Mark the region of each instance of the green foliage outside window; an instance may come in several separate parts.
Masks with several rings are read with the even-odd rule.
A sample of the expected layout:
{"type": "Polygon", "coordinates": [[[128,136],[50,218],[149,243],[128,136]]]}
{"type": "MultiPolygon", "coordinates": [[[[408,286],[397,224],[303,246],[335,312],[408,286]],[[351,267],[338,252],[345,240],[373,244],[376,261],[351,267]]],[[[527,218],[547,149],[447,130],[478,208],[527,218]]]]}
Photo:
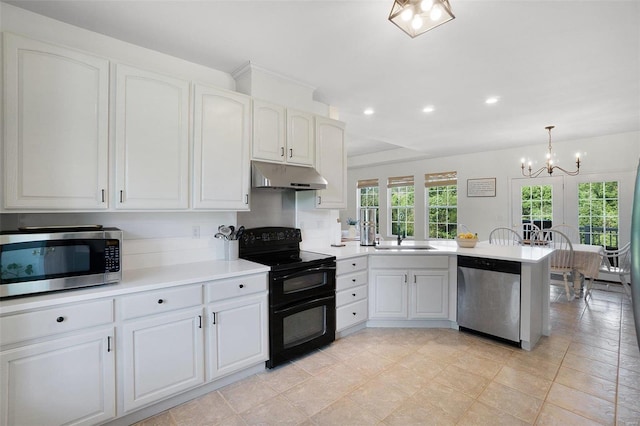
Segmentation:
{"type": "Polygon", "coordinates": [[[427,191],[428,211],[428,235],[430,238],[453,239],[457,236],[457,185],[447,185],[443,186],[428,187],[427,191]]]}
{"type": "Polygon", "coordinates": [[[531,186],[523,186],[521,189],[521,218],[522,222],[530,221],[530,222],[546,220],[552,220],[553,216],[552,185],[533,185],[531,186]]]}
{"type": "Polygon", "coordinates": [[[409,237],[414,236],[414,222],[415,224],[414,211],[415,201],[414,186],[402,186],[390,188],[391,225],[391,235],[400,235],[409,237]]]}
{"type": "Polygon", "coordinates": [[[578,186],[578,222],[580,230],[581,241],[588,244],[601,245],[611,249],[618,248],[619,209],[618,192],[618,182],[613,181],[611,182],[596,182],[580,183],[578,186]]]}

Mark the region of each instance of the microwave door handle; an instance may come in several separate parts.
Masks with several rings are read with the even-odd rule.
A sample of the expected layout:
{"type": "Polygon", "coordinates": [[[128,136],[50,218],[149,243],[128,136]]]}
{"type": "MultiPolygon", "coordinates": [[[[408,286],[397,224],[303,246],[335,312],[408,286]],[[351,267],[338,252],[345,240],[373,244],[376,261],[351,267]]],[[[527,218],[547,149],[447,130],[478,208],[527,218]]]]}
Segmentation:
{"type": "Polygon", "coordinates": [[[273,314],[287,314],[293,311],[300,311],[304,310],[309,307],[319,304],[321,305],[325,303],[330,301],[335,300],[335,296],[333,295],[317,298],[312,299],[300,304],[296,304],[282,309],[274,310],[273,314]]]}
{"type": "Polygon", "coordinates": [[[316,268],[306,269],[302,271],[298,271],[288,275],[278,277],[274,277],[274,280],[286,280],[305,275],[315,272],[334,272],[336,271],[336,267],[318,267],[316,268]]]}

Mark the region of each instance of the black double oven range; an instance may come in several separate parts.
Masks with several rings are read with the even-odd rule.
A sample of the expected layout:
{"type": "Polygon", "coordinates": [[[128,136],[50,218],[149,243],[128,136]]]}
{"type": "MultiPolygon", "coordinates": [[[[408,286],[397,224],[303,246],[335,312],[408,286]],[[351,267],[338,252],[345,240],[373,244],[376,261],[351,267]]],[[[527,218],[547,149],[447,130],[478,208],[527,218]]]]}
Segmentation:
{"type": "Polygon", "coordinates": [[[264,227],[260,228],[246,229],[240,240],[240,258],[269,266],[269,332],[270,358],[266,365],[271,368],[335,341],[336,315],[335,311],[336,257],[328,255],[300,250],[299,244],[302,240],[300,229],[283,227],[264,227]]]}

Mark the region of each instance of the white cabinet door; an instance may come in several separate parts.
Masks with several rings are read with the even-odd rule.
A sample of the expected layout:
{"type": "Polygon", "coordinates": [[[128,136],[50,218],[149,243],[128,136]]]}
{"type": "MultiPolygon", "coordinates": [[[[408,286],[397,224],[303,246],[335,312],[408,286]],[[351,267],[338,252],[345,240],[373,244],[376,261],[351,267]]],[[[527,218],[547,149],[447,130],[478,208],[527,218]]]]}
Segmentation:
{"type": "Polygon", "coordinates": [[[255,296],[237,299],[211,305],[209,310],[208,361],[208,380],[214,379],[266,361],[268,357],[268,315],[267,294],[262,294],[255,296]]]}
{"type": "Polygon", "coordinates": [[[107,209],[108,161],[108,108],[109,62],[105,59],[9,34],[4,32],[4,122],[5,130],[4,153],[4,207],[8,209],[107,209]]]}
{"type": "Polygon", "coordinates": [[[410,318],[437,318],[448,319],[449,293],[449,280],[448,271],[442,271],[416,270],[412,272],[411,293],[409,297],[410,303],[410,318]]]}
{"type": "Polygon", "coordinates": [[[252,159],[281,162],[285,160],[286,138],[285,128],[286,122],[285,108],[281,106],[258,100],[253,100],[253,126],[252,159]]]}
{"type": "Polygon", "coordinates": [[[124,395],[124,410],[128,412],[166,397],[194,387],[204,382],[202,310],[198,308],[171,314],[156,315],[149,319],[137,320],[125,323],[123,327],[123,366],[122,375],[124,395]]]}
{"type": "Polygon", "coordinates": [[[189,114],[189,82],[119,64],[116,66],[115,93],[116,196],[116,207],[120,209],[188,209],[189,177],[189,159],[188,136],[189,114]]]}
{"type": "Polygon", "coordinates": [[[370,318],[383,319],[406,319],[408,312],[407,304],[408,292],[408,276],[409,272],[405,270],[390,269],[388,270],[371,270],[370,274],[371,290],[369,294],[369,314],[370,318]]]}
{"type": "Polygon", "coordinates": [[[63,424],[84,425],[92,425],[104,422],[116,416],[115,362],[112,347],[113,329],[111,328],[25,346],[0,353],[1,388],[0,425],[59,425],[63,424]]]}
{"type": "Polygon", "coordinates": [[[287,163],[309,166],[313,166],[315,162],[315,143],[314,120],[313,114],[289,109],[286,110],[287,131],[287,146],[285,155],[287,163]]]}
{"type": "Polygon", "coordinates": [[[251,100],[247,96],[201,85],[195,85],[194,92],[194,193],[193,207],[199,209],[230,210],[249,210],[249,149],[251,126],[251,100]]]}
{"type": "Polygon", "coordinates": [[[327,189],[316,191],[316,207],[330,209],[344,209],[347,207],[346,202],[346,162],[345,139],[345,130],[344,123],[331,119],[320,117],[316,117],[315,121],[316,127],[316,169],[328,182],[327,189]]]}

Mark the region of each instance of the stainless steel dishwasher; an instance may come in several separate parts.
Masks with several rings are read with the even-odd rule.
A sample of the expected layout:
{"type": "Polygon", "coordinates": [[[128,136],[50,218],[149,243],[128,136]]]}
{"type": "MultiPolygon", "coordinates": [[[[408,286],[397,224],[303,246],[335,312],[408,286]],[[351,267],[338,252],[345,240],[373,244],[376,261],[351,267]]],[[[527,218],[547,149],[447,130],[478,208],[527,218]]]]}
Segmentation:
{"type": "Polygon", "coordinates": [[[457,321],[461,330],[478,332],[505,340],[520,346],[520,300],[521,290],[520,283],[521,266],[520,262],[462,256],[458,256],[457,321]]]}

